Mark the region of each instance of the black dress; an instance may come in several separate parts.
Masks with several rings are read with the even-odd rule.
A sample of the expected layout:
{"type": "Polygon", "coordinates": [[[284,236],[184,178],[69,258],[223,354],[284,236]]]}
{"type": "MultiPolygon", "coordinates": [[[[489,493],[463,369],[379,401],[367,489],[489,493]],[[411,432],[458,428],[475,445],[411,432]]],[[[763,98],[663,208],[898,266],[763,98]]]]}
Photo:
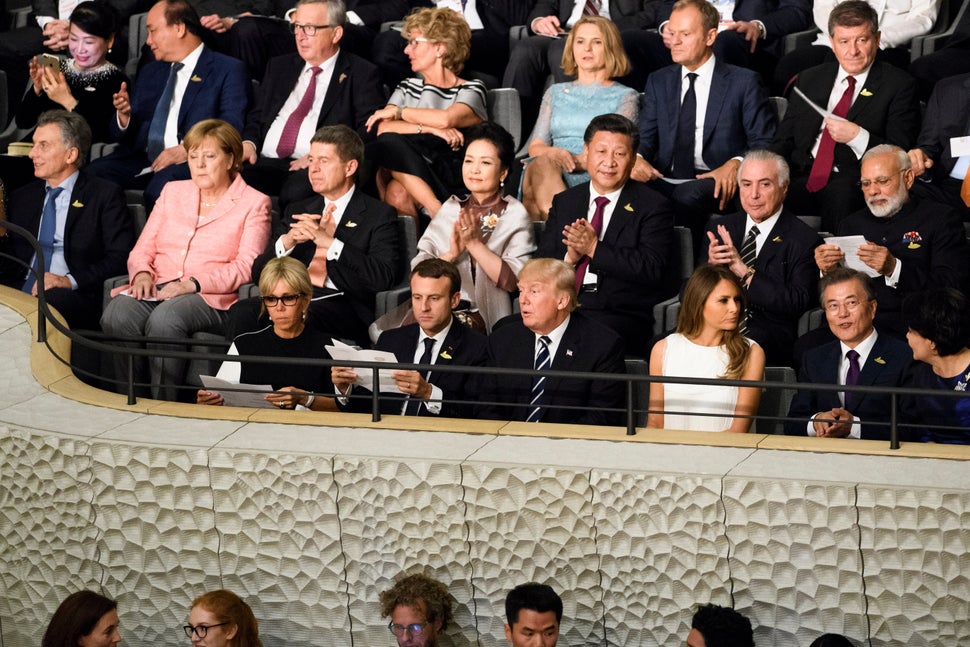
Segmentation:
{"type": "MultiPolygon", "coordinates": [[[[297,337],[290,339],[278,338],[271,325],[259,331],[237,335],[228,354],[313,359],[331,359],[324,347],[333,343],[329,336],[307,328],[297,337]]],[[[302,365],[243,362],[239,364],[232,362],[240,367],[239,382],[246,384],[271,384],[275,391],[288,386],[320,394],[332,395],[333,391],[330,367],[310,364],[302,365]]],[[[220,370],[220,378],[227,374],[220,370]]]]}

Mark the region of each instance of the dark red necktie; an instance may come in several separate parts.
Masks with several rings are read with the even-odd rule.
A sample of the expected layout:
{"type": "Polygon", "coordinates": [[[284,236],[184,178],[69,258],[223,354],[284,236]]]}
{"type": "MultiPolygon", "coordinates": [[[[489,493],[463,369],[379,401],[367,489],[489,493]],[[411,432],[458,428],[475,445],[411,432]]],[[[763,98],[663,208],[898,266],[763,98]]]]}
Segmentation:
{"type": "MultiPolygon", "coordinates": [[[[829,133],[827,127],[823,129],[817,153],[811,169],[806,187],[809,192],[816,192],[822,190],[828,183],[834,164],[834,155],[835,141],[829,133]]],[[[839,117],[845,118],[852,103],[856,79],[852,76],[846,76],[847,87],[841,98],[833,110],[833,114],[839,117]]]]}
{"type": "Polygon", "coordinates": [[[598,0],[586,0],[582,13],[582,15],[587,16],[598,16],[600,4],[598,0]]]}
{"type": "Polygon", "coordinates": [[[280,159],[287,159],[293,154],[298,134],[303,121],[309,112],[315,98],[317,81],[317,77],[322,70],[320,67],[311,67],[312,75],[307,90],[296,108],[287,120],[283,128],[277,148],[277,154],[280,159]]]}
{"type": "MultiPolygon", "coordinates": [[[[593,216],[591,220],[591,224],[598,238],[601,234],[605,207],[609,204],[610,200],[603,196],[598,196],[594,201],[596,205],[593,216]]],[[[590,260],[588,256],[584,256],[579,262],[576,267],[576,289],[578,294],[582,287],[584,279],[590,260]]]]}

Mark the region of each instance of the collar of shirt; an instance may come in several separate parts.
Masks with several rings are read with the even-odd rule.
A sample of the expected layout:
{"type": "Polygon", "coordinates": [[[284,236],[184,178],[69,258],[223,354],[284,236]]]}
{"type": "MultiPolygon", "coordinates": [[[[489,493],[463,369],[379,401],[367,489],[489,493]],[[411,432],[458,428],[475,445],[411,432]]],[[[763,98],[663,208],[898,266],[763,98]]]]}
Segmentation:
{"type": "MultiPolygon", "coordinates": [[[[567,21],[566,27],[571,28],[582,16],[586,0],[576,0],[572,12],[567,21]]],[[[607,19],[611,19],[610,8],[610,4],[611,0],[599,0],[598,14],[607,19]]]]}
{"type": "MultiPolygon", "coordinates": [[[[557,327],[545,335],[551,340],[548,346],[550,358],[550,366],[555,359],[558,347],[567,328],[572,315],[567,315],[566,319],[557,327]]],[[[533,358],[538,353],[541,334],[535,334],[535,346],[533,358]]]]}
{"type": "MultiPolygon", "coordinates": [[[[873,329],[872,333],[864,340],[858,344],[854,349],[859,355],[859,360],[860,372],[865,366],[869,355],[878,337],[877,331],[873,329]]],[[[841,352],[838,375],[839,383],[844,385],[849,363],[846,357],[846,353],[851,349],[844,343],[840,341],[840,346],[841,352]]]]}
{"type": "Polygon", "coordinates": [[[181,104],[185,93],[195,72],[196,67],[205,45],[200,45],[180,61],[183,65],[176,75],[176,79],[172,99],[171,108],[166,122],[164,138],[164,147],[169,148],[179,145],[180,141],[178,135],[178,122],[181,104]]]}
{"type": "Polygon", "coordinates": [[[681,103],[690,85],[687,75],[693,73],[698,75],[694,82],[694,87],[697,107],[695,119],[694,160],[696,169],[709,170],[703,158],[704,129],[708,102],[711,88],[714,70],[716,63],[716,57],[712,54],[708,60],[692,72],[682,65],[681,68],[682,79],[681,88],[681,103]]]}
{"type": "Polygon", "coordinates": [[[322,213],[325,212],[327,207],[332,203],[336,206],[333,216],[335,227],[339,227],[346,208],[355,191],[355,185],[353,185],[346,193],[335,200],[331,201],[325,199],[325,205],[322,213]]]}
{"type": "MultiPolygon", "coordinates": [[[[849,75],[840,65],[829,99],[828,109],[831,113],[839,102],[847,86],[845,81],[849,75]]],[[[865,86],[866,81],[871,68],[871,66],[859,74],[850,75],[855,78],[855,86],[852,99],[853,104],[861,91],[865,86]]]]}
{"type": "MultiPolygon", "coordinates": [[[[602,240],[605,235],[613,213],[619,199],[619,196],[622,191],[622,187],[616,191],[606,194],[601,195],[610,201],[604,208],[602,226],[598,240],[602,240]]],[[[595,199],[601,196],[590,186],[590,196],[587,211],[587,220],[592,220],[596,207],[595,199]]]]}
{"type": "MultiPolygon", "coordinates": [[[[764,244],[768,239],[770,233],[780,217],[781,208],[776,213],[771,216],[760,223],[756,223],[749,215],[746,218],[745,227],[743,235],[746,237],[752,226],[757,225],[759,233],[756,239],[756,254],[760,254],[762,248],[764,244]]],[[[737,244],[743,244],[743,239],[737,244]]]]}
{"type": "Polygon", "coordinates": [[[450,8],[463,16],[467,23],[470,29],[474,31],[484,29],[484,26],[479,16],[476,5],[476,0],[466,0],[462,7],[462,0],[437,0],[436,5],[439,8],[450,8]]]}
{"type": "Polygon", "coordinates": [[[431,364],[435,364],[440,353],[443,342],[447,337],[454,322],[453,317],[445,327],[434,336],[429,336],[424,330],[419,327],[419,337],[414,356],[414,363],[419,363],[424,353],[424,340],[429,338],[434,340],[434,345],[432,349],[432,355],[431,364]]]}

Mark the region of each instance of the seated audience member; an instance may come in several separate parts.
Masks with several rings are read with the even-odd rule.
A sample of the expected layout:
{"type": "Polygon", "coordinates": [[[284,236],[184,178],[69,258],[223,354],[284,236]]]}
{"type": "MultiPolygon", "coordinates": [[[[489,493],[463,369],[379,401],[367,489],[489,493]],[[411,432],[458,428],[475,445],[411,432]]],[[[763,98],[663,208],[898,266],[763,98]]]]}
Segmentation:
{"type": "Polygon", "coordinates": [[[512,197],[502,195],[502,185],[515,156],[512,137],[498,125],[487,122],[471,128],[467,133],[462,175],[469,194],[464,199],[453,196],[446,201],[418,242],[418,252],[412,262],[412,267],[427,259],[436,257],[455,264],[460,274],[462,308],[480,332],[490,332],[495,322],[512,313],[511,296],[516,290],[516,275],[535,250],[534,229],[530,218],[522,204],[512,197]]]}
{"type": "MultiPolygon", "coordinates": [[[[129,285],[109,303],[100,321],[106,332],[124,337],[163,337],[187,339],[198,331],[223,334],[228,308],[237,300],[239,287],[248,279],[248,272],[259,251],[265,247],[270,231],[270,198],[247,186],[239,174],[243,146],[238,132],[226,122],[213,119],[199,122],[186,135],[184,144],[193,180],[173,182],[167,185],[128,259],[129,285]]],[[[135,358],[135,382],[146,382],[150,371],[152,396],[157,399],[178,400],[177,385],[184,382],[187,360],[155,356],[145,366],[145,357],[135,358]]],[[[115,354],[116,376],[126,375],[128,358],[121,354],[115,354]]],[[[186,350],[178,344],[150,344],[146,347],[162,350],[186,350]]]]}
{"type": "Polygon", "coordinates": [[[207,647],[263,647],[258,634],[258,623],[250,606],[231,591],[222,589],[208,592],[198,597],[193,601],[187,625],[183,626],[183,630],[193,645],[203,644],[207,647]]]}
{"type": "Polygon", "coordinates": [[[909,72],[918,80],[920,100],[928,100],[936,83],[941,80],[953,76],[970,73],[970,23],[970,11],[963,11],[958,20],[952,27],[953,31],[941,45],[937,45],[935,50],[917,58],[910,63],[909,72]]]}
{"type": "Polygon", "coordinates": [[[291,201],[310,197],[313,193],[306,176],[310,141],[317,129],[326,125],[345,124],[366,138],[365,122],[372,113],[383,105],[385,98],[378,71],[371,63],[341,49],[346,18],[341,0],[300,0],[292,16],[296,53],[273,58],[268,65],[243,129],[245,167],[242,176],[253,187],[268,194],[280,196],[280,209],[284,210],[291,201]]]}
{"type": "MultiPolygon", "coordinates": [[[[868,276],[852,269],[839,267],[826,274],[820,281],[820,299],[829,328],[837,339],[808,351],[802,359],[798,380],[801,384],[829,384],[890,387],[907,386],[912,363],[912,353],[901,340],[875,330],[874,319],[877,308],[877,294],[868,276]]],[[[796,419],[786,422],[785,433],[789,435],[804,435],[833,438],[844,437],[887,440],[890,433],[886,424],[890,419],[892,404],[889,394],[842,391],[818,391],[807,388],[797,390],[787,416],[796,419]]]]}
{"type": "MultiPolygon", "coordinates": [[[[910,43],[913,38],[927,34],[935,24],[941,3],[934,0],[925,0],[914,2],[900,3],[870,2],[876,14],[880,28],[879,49],[876,56],[882,61],[906,70],[910,62],[910,43]]],[[[780,94],[785,87],[797,74],[806,69],[832,59],[832,44],[825,35],[830,13],[839,4],[837,0],[814,0],[812,6],[815,26],[821,32],[812,45],[798,48],[784,56],[779,63],[775,75],[775,86],[780,94]]]]}
{"type": "Polygon", "coordinates": [[[241,130],[251,91],[251,84],[243,64],[236,59],[214,52],[203,44],[201,37],[203,31],[197,14],[187,0],[161,0],[152,6],[147,17],[148,44],[157,60],[142,68],[130,93],[126,84],[112,97],[117,116],[111,122],[112,133],[121,140],[118,150],[93,162],[90,169],[99,176],[131,189],[146,188],[146,203],[150,208],[167,181],[188,179],[190,175],[186,162],[186,148],[181,144],[185,133],[199,121],[212,118],[220,119],[241,130]]]}
{"type": "MultiPolygon", "coordinates": [[[[485,337],[460,321],[452,312],[460,300],[460,275],[453,264],[431,257],[418,263],[410,274],[411,302],[416,323],[383,332],[374,349],[393,352],[398,362],[422,364],[484,366],[487,357],[485,337]]],[[[408,415],[438,415],[446,417],[468,417],[472,408],[468,402],[477,398],[477,390],[472,387],[474,381],[470,375],[448,372],[397,370],[391,374],[400,393],[380,398],[382,413],[408,415]]],[[[332,367],[332,381],[337,390],[338,404],[345,411],[370,412],[371,404],[367,397],[347,398],[353,389],[353,396],[368,396],[372,393],[365,388],[352,388],[357,376],[356,369],[346,367],[332,367]]]]}
{"type": "MultiPolygon", "coordinates": [[[[263,310],[267,313],[272,324],[259,331],[241,334],[234,339],[228,351],[229,356],[264,356],[315,359],[332,359],[325,347],[334,343],[328,336],[306,328],[306,319],[312,293],[312,286],[306,267],[295,259],[284,257],[270,260],[260,274],[259,287],[263,310]]],[[[337,409],[331,396],[332,387],[327,366],[224,361],[217,375],[221,379],[242,384],[270,384],[275,392],[263,396],[267,402],[282,409],[333,411],[337,409]]],[[[197,404],[224,405],[224,397],[216,391],[199,390],[197,394],[197,404]]]]}
{"type": "Polygon", "coordinates": [[[794,92],[792,96],[771,148],[789,160],[795,176],[789,189],[788,206],[797,213],[822,216],[823,230],[834,231],[843,219],[862,205],[857,188],[860,169],[859,161],[867,149],[886,142],[909,150],[915,141],[920,122],[915,82],[907,73],[876,59],[880,37],[877,14],[865,0],[848,0],[838,4],[829,16],[828,33],[836,59],[801,72],[795,86],[817,105],[833,113],[837,117],[823,118],[811,105],[794,92]]]}
{"type": "Polygon", "coordinates": [[[970,150],[954,148],[959,145],[958,140],[968,135],[970,127],[967,116],[970,112],[970,73],[940,81],[935,87],[927,105],[923,126],[917,141],[917,147],[909,151],[913,170],[917,178],[912,190],[914,195],[948,205],[960,213],[964,221],[970,221],[970,150]]]}
{"type": "Polygon", "coordinates": [[[637,92],[611,80],[626,73],[630,67],[614,24],[603,16],[583,16],[567,36],[562,65],[565,73],[577,80],[551,86],[544,94],[538,120],[529,145],[529,154],[532,158],[526,167],[522,185],[523,201],[529,213],[541,220],[546,220],[554,196],[567,188],[588,181],[582,136],[591,119],[598,114],[617,113],[637,122],[639,97],[637,92]]]}
{"type": "Polygon", "coordinates": [[[840,634],[823,634],[817,638],[811,643],[810,647],[855,647],[855,645],[846,637],[840,634]]]}
{"type": "Polygon", "coordinates": [[[448,626],[453,617],[453,600],[444,584],[423,574],[417,573],[400,578],[391,588],[380,593],[381,616],[389,618],[388,628],[397,641],[398,647],[438,647],[439,637],[448,626]]]}
{"type": "MultiPolygon", "coordinates": [[[[908,294],[932,287],[952,287],[965,289],[970,272],[970,251],[963,226],[955,211],[940,204],[910,196],[909,192],[914,180],[909,156],[901,149],[891,146],[880,146],[867,152],[862,161],[861,184],[867,207],[844,220],[837,231],[838,236],[862,235],[866,241],[857,251],[858,260],[878,275],[874,282],[879,305],[876,323],[879,327],[902,338],[907,328],[900,315],[902,299],[908,294]]],[[[836,245],[824,244],[815,249],[815,262],[824,275],[846,261],[844,252],[836,245]]]]}
{"type": "Polygon", "coordinates": [[[633,178],[645,182],[674,201],[699,239],[709,212],[726,209],[735,196],[740,157],[745,150],[767,148],[777,128],[777,117],[757,73],[727,64],[713,56],[713,45],[717,34],[719,13],[708,0],[679,0],[674,6],[666,27],[671,34],[671,54],[675,64],[651,75],[647,82],[639,124],[640,142],[633,178]],[[675,184],[668,182],[667,177],[690,181],[675,184]]]}
{"type": "Polygon", "coordinates": [[[560,259],[575,267],[575,279],[584,315],[611,328],[623,339],[628,354],[644,356],[653,323],[652,307],[661,300],[668,249],[672,242],[673,213],[669,202],[658,193],[641,183],[629,180],[634,163],[638,137],[636,126],[627,118],[613,114],[595,116],[584,133],[584,149],[590,181],[556,195],[536,256],[560,259]]]}
{"type": "MultiPolygon", "coordinates": [[[[911,294],[904,303],[904,317],[909,326],[907,339],[916,363],[912,387],[936,390],[965,392],[970,379],[970,305],[963,293],[952,288],[924,290],[911,294]]],[[[914,400],[913,420],[919,423],[916,432],[917,438],[922,441],[958,444],[970,444],[970,397],[947,398],[922,395],[914,400]]]]}
{"type": "MultiPolygon", "coordinates": [[[[498,368],[505,368],[625,374],[622,340],[612,331],[576,310],[575,273],[569,265],[559,260],[546,258],[529,260],[519,273],[518,282],[521,317],[505,323],[488,337],[488,365],[498,368]]],[[[501,375],[490,375],[483,378],[481,417],[493,419],[595,425],[619,425],[623,421],[619,408],[624,406],[623,384],[618,381],[501,375]]]]}
{"type": "Polygon", "coordinates": [[[556,647],[563,613],[563,604],[559,595],[548,585],[533,582],[516,586],[506,595],[505,606],[507,623],[505,627],[505,636],[512,647],[556,647]]]}
{"type": "MultiPolygon", "coordinates": [[[[309,180],[316,195],[310,199],[292,204],[287,208],[283,225],[278,227],[263,254],[258,257],[252,268],[252,276],[256,280],[269,259],[291,255],[308,267],[314,292],[308,315],[308,325],[333,337],[353,340],[362,345],[368,344],[367,326],[374,320],[375,293],[392,288],[398,281],[399,256],[401,247],[395,213],[390,207],[366,195],[356,187],[355,182],[364,147],[359,135],[345,125],[320,128],[312,138],[308,160],[309,180]]],[[[258,316],[259,299],[245,299],[230,310],[229,332],[234,335],[264,327],[266,321],[258,316]]]]}
{"type": "Polygon", "coordinates": [[[124,272],[126,258],[134,242],[134,226],[127,209],[124,194],[118,186],[93,176],[83,169],[91,146],[89,126],[79,114],[61,110],[43,112],[33,135],[34,146],[29,154],[37,180],[10,195],[8,221],[31,231],[44,251],[44,265],[37,276],[33,271],[35,261],[33,249],[23,237],[4,232],[0,240],[0,253],[10,257],[0,258],[0,283],[37,295],[37,279],[42,280],[47,302],[61,313],[72,328],[98,328],[104,280],[124,272]]]}
{"type": "Polygon", "coordinates": [[[800,316],[809,309],[816,291],[818,273],[814,261],[814,248],[821,242],[817,233],[783,206],[789,183],[789,167],[782,157],[768,151],[752,151],[747,154],[738,172],[739,192],[742,212],[713,220],[708,225],[707,262],[727,266],[744,285],[747,306],[744,320],[745,336],[759,344],[765,351],[767,364],[771,366],[788,366],[791,362],[791,350],[797,336],[797,326],[800,316]]]}
{"type": "Polygon", "coordinates": [[[621,30],[645,28],[655,26],[650,17],[652,0],[537,0],[526,19],[530,36],[517,42],[510,52],[509,62],[505,70],[502,86],[517,89],[522,103],[523,126],[527,129],[535,122],[543,92],[545,80],[551,73],[557,82],[564,82],[568,80],[560,66],[565,48],[565,41],[562,37],[584,16],[597,15],[610,20],[621,30]]]}
{"type": "MultiPolygon", "coordinates": [[[[766,355],[759,345],[744,335],[740,328],[745,313],[744,292],[739,278],[725,265],[702,265],[695,270],[685,288],[676,331],[655,345],[650,355],[650,374],[654,376],[743,380],[763,380],[766,355]]],[[[760,400],[761,390],[757,388],[652,382],[650,386],[650,395],[647,427],[702,431],[750,432],[760,400]]]]}
{"type": "Polygon", "coordinates": [[[376,129],[377,139],[367,145],[366,158],[378,166],[377,183],[381,198],[402,214],[416,216],[423,208],[429,217],[437,213],[448,196],[461,191],[460,172],[460,152],[463,141],[463,129],[487,119],[485,86],[479,81],[467,81],[459,77],[469,51],[470,31],[466,22],[453,10],[425,8],[408,15],[401,34],[408,42],[406,52],[410,58],[413,71],[422,76],[403,80],[391,95],[388,105],[374,113],[366,122],[367,130],[376,129]]]}
{"type": "Polygon", "coordinates": [[[691,621],[691,629],[686,641],[687,647],[754,647],[753,631],[749,620],[734,609],[710,604],[698,608],[691,621]]]}
{"type": "Polygon", "coordinates": [[[104,647],[116,647],[122,640],[119,630],[119,618],[117,610],[117,602],[90,590],[82,590],[71,594],[61,602],[51,618],[41,641],[41,647],[93,647],[97,645],[104,647]]]}

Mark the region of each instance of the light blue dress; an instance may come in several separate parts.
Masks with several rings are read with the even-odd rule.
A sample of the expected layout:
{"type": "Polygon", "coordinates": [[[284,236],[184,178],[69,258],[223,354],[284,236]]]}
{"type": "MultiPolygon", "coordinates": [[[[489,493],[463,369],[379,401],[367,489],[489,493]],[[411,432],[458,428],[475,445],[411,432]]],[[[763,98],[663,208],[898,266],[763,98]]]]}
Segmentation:
{"type": "MultiPolygon", "coordinates": [[[[582,152],[584,132],[592,119],[601,114],[616,113],[627,117],[636,124],[638,118],[639,94],[634,90],[616,82],[609,85],[602,83],[583,84],[575,81],[551,85],[544,94],[537,122],[530,141],[538,139],[552,146],[567,150],[575,155],[582,152]]],[[[564,173],[564,179],[570,188],[589,180],[588,172],[564,173]]]]}

